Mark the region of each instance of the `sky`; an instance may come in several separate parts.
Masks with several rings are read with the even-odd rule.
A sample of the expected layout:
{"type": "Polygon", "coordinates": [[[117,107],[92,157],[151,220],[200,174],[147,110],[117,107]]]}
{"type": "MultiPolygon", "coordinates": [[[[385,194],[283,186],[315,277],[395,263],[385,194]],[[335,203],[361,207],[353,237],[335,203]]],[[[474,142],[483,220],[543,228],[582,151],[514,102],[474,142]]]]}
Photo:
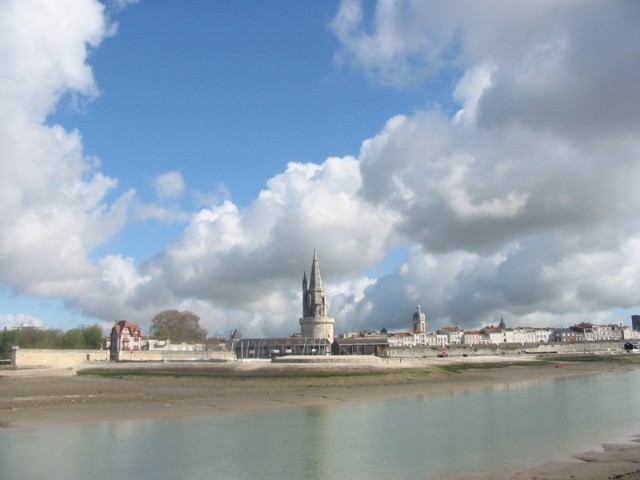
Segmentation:
{"type": "Polygon", "coordinates": [[[418,303],[427,315],[429,331],[453,324],[469,330],[504,320],[507,326],[566,326],[581,322],[630,324],[630,314],[640,313],[640,4],[632,1],[522,1],[452,2],[413,0],[343,1],[288,0],[242,1],[94,0],[0,0],[0,327],[27,324],[64,329],[97,323],[106,330],[122,318],[148,328],[154,315],[168,308],[195,312],[211,336],[237,329],[247,336],[289,335],[299,331],[302,274],[309,271],[316,245],[335,332],[369,329],[408,330],[418,303]]]}

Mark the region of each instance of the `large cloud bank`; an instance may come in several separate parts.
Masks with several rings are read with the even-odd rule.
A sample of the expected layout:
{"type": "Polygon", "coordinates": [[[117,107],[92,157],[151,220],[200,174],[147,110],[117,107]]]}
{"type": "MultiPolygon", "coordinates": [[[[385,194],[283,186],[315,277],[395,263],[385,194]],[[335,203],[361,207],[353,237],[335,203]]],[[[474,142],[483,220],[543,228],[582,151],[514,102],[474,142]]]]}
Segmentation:
{"type": "MultiPolygon", "coordinates": [[[[94,96],[98,90],[86,57],[112,30],[101,3],[75,0],[70,2],[8,1],[0,5],[0,56],[7,67],[0,71],[0,195],[4,207],[0,216],[0,281],[20,294],[66,298],[68,306],[103,321],[126,317],[145,324],[162,308],[188,308],[201,315],[205,328],[222,331],[237,327],[247,334],[289,334],[298,329],[300,273],[310,266],[312,244],[317,242],[336,330],[408,327],[416,302],[424,306],[432,328],[452,324],[472,328],[504,317],[513,324],[561,325],[577,321],[621,321],[616,312],[640,306],[640,228],[638,215],[640,174],[640,58],[640,9],[633,3],[563,2],[494,2],[464,5],[415,1],[381,1],[369,12],[357,1],[342,1],[331,25],[340,44],[335,63],[366,73],[370,81],[392,88],[418,87],[425,79],[444,74],[457,76],[450,93],[457,111],[433,108],[390,118],[377,134],[363,141],[358,156],[327,159],[316,164],[293,164],[269,180],[251,205],[242,208],[227,200],[191,214],[185,230],[156,257],[136,260],[115,254],[91,261],[91,253],[131,221],[136,203],[134,191],[107,202],[118,181],[100,172],[99,162],[84,155],[80,133],[47,124],[47,117],[61,101],[94,96]],[[392,273],[376,279],[362,275],[400,247],[407,253],[392,273]],[[28,11],[35,8],[49,21],[35,21],[28,11]]],[[[156,184],[158,198],[174,198],[187,189],[178,171],[161,174],[156,184]]]]}

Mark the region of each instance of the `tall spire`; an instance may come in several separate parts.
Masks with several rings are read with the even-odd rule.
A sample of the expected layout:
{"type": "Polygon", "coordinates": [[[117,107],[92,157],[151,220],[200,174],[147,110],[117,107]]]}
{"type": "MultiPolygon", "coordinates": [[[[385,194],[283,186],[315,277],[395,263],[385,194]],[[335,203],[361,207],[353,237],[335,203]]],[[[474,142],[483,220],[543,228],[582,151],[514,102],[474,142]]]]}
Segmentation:
{"type": "Polygon", "coordinates": [[[314,244],[314,249],[313,260],[311,270],[309,288],[311,290],[318,289],[322,289],[322,282],[319,264],[319,261],[317,255],[316,247],[314,244]]]}
{"type": "Polygon", "coordinates": [[[308,287],[307,282],[306,272],[303,276],[303,290],[302,294],[303,306],[303,315],[300,319],[301,333],[302,337],[327,339],[329,342],[333,342],[334,323],[334,319],[328,316],[327,302],[323,288],[316,245],[314,245],[313,258],[308,287]]]}

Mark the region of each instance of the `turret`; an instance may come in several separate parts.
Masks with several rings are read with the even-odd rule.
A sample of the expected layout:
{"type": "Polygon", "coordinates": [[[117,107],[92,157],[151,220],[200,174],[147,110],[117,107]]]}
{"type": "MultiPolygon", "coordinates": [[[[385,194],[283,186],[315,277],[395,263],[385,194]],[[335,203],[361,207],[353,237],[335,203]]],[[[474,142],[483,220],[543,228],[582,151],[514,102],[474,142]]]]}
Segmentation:
{"type": "Polygon", "coordinates": [[[307,287],[307,282],[306,273],[305,271],[303,275],[302,286],[302,290],[303,294],[302,298],[303,304],[303,316],[307,316],[308,314],[307,301],[307,297],[306,293],[308,288],[307,287]]]}
{"type": "Polygon", "coordinates": [[[413,314],[413,331],[419,331],[426,332],[426,316],[421,310],[420,304],[417,306],[417,311],[413,314]]]}

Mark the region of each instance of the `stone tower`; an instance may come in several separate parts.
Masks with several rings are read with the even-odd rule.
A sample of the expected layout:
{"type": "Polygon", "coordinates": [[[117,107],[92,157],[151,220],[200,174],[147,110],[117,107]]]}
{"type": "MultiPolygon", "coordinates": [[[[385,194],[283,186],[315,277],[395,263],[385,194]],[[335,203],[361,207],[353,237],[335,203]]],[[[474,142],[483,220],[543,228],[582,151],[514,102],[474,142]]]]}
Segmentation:
{"type": "Polygon", "coordinates": [[[302,284],[303,304],[303,315],[299,321],[301,328],[301,336],[313,338],[325,338],[332,342],[334,338],[334,319],[329,316],[324,292],[316,249],[314,247],[314,253],[309,282],[307,283],[306,272],[303,276],[302,284]]]}
{"type": "Polygon", "coordinates": [[[420,304],[417,306],[417,311],[413,314],[413,331],[417,331],[426,332],[426,316],[421,310],[420,304]]]}

